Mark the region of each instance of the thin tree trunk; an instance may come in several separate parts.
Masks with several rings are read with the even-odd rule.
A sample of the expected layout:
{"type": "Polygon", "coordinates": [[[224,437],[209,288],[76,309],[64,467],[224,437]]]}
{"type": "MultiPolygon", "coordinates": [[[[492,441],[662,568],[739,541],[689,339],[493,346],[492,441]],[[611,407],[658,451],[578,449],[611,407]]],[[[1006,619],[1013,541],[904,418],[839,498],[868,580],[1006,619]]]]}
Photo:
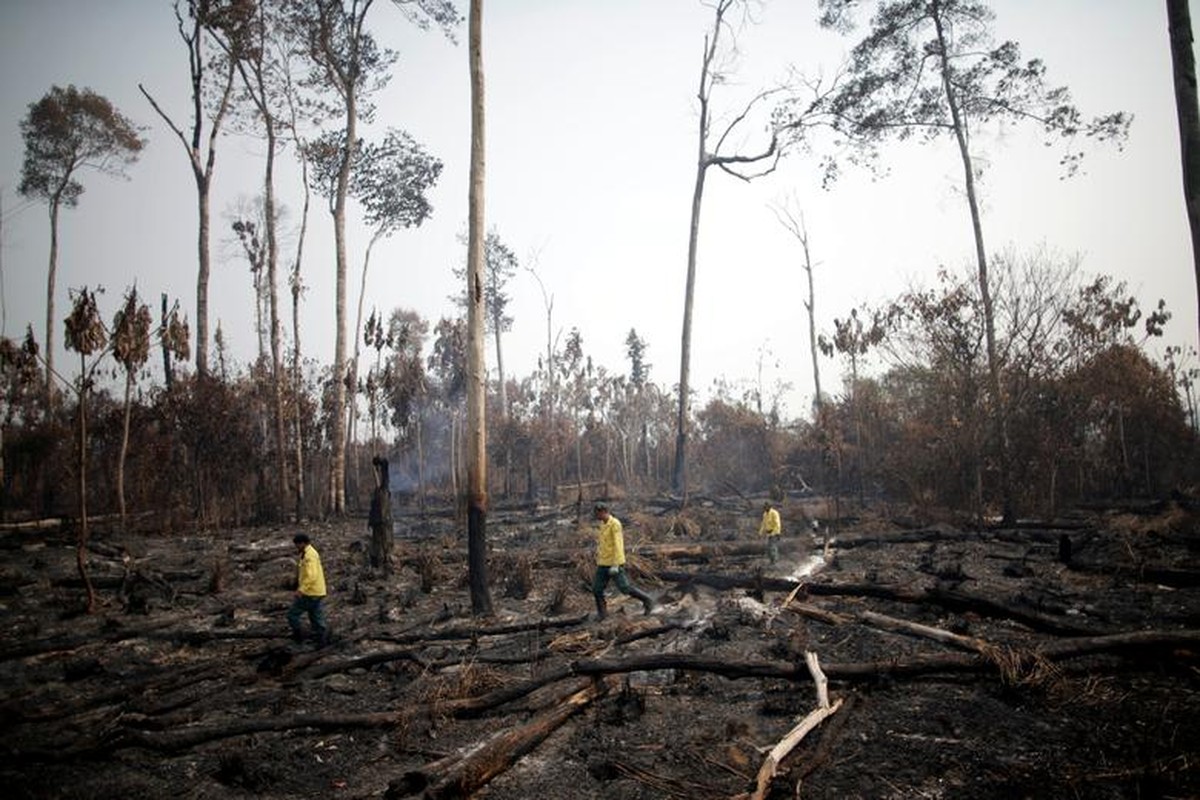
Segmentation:
{"type": "Polygon", "coordinates": [[[471,86],[471,131],[468,236],[468,364],[467,368],[468,458],[467,510],[468,516],[468,575],[473,614],[490,615],[493,609],[488,582],[486,555],[487,485],[486,420],[486,368],[484,348],[485,295],[484,290],[485,240],[484,193],[485,178],[484,79],[482,55],[482,0],[471,0],[469,16],[469,67],[471,86]]]}
{"type": "Polygon", "coordinates": [[[947,55],[948,50],[939,7],[939,0],[932,0],[932,13],[941,53],[941,76],[958,148],[964,166],[964,178],[975,243],[981,301],[983,312],[990,387],[993,398],[994,423],[998,431],[998,463],[1003,521],[1009,524],[1015,517],[1014,497],[1011,477],[1007,402],[1002,392],[999,358],[996,340],[994,307],[990,289],[990,280],[972,159],[970,155],[966,129],[950,77],[950,67],[947,55]]]}
{"type": "MultiPolygon", "coordinates": [[[[367,246],[364,256],[360,284],[360,294],[358,299],[353,341],[353,355],[348,366],[347,439],[347,449],[349,456],[353,461],[348,470],[348,484],[356,490],[359,464],[358,457],[359,451],[353,446],[357,439],[357,426],[359,419],[359,409],[357,405],[358,381],[358,373],[362,335],[362,320],[369,264],[372,250],[382,234],[382,229],[374,232],[367,246]],[[349,479],[353,477],[353,483],[349,484],[349,479]]],[[[374,409],[371,409],[371,445],[374,446],[375,432],[374,409]]]]}
{"type": "Polygon", "coordinates": [[[86,613],[91,614],[95,609],[96,595],[87,567],[86,556],[89,533],[87,501],[87,395],[86,356],[81,352],[80,387],[78,407],[79,421],[79,454],[78,458],[79,470],[79,478],[78,482],[80,514],[76,553],[77,568],[85,589],[86,595],[85,605],[86,613]]]}
{"type": "Polygon", "coordinates": [[[128,451],[131,416],[131,398],[134,381],[134,373],[130,370],[126,370],[123,417],[122,437],[117,472],[117,490],[122,532],[127,533],[127,523],[126,500],[124,484],[125,472],[128,451]]]}
{"type": "MultiPolygon", "coordinates": [[[[288,464],[283,392],[285,376],[281,353],[282,349],[277,285],[278,241],[276,226],[275,193],[273,176],[276,151],[276,136],[273,117],[268,113],[263,113],[267,134],[267,153],[264,184],[264,211],[266,219],[267,259],[267,291],[269,310],[270,340],[272,371],[272,398],[276,446],[277,498],[274,510],[280,520],[284,517],[289,495],[288,464]]],[[[259,72],[260,94],[265,100],[266,91],[259,72]]]]}
{"type": "Polygon", "coordinates": [[[814,271],[809,247],[808,236],[802,224],[801,228],[804,235],[801,241],[805,258],[804,268],[807,277],[808,291],[808,299],[805,305],[808,321],[810,351],[813,367],[814,391],[814,404],[818,405],[822,402],[821,393],[818,344],[815,321],[815,302],[814,271]]]}
{"type": "MultiPolygon", "coordinates": [[[[494,337],[497,359],[497,372],[499,380],[499,395],[501,403],[501,422],[508,421],[508,405],[506,381],[502,355],[500,321],[499,319],[494,319],[494,337]]],[[[503,455],[504,460],[503,469],[504,474],[502,491],[505,498],[511,495],[512,488],[511,483],[512,457],[511,446],[506,442],[503,455]]]]}
{"type": "Polygon", "coordinates": [[[298,239],[296,256],[291,278],[293,346],[293,384],[295,415],[295,441],[294,445],[295,471],[295,510],[297,522],[304,518],[305,495],[305,469],[303,423],[299,400],[303,395],[303,383],[301,361],[301,346],[299,309],[302,290],[301,270],[303,247],[307,229],[307,219],[310,201],[310,192],[308,182],[307,160],[301,157],[304,198],[301,226],[298,239]]]}
{"type": "MultiPolygon", "coordinates": [[[[169,343],[167,337],[160,337],[160,344],[163,358],[164,380],[165,388],[169,393],[173,385],[173,370],[171,360],[171,355],[169,343]]],[[[162,329],[166,332],[168,323],[168,296],[165,292],[160,295],[161,303],[161,321],[162,329]]]]}
{"type": "Polygon", "coordinates": [[[689,402],[691,338],[697,251],[701,209],[707,164],[705,145],[707,134],[707,102],[702,100],[699,140],[699,151],[690,218],[684,312],[681,341],[681,354],[675,459],[672,486],[675,492],[679,494],[682,502],[686,502],[687,486],[687,469],[686,460],[690,413],[689,402]]]}
{"type": "Polygon", "coordinates": [[[1193,265],[1198,295],[1200,295],[1200,109],[1198,101],[1192,26],[1188,0],[1167,0],[1168,27],[1172,57],[1173,76],[1180,141],[1183,190],[1192,243],[1193,265]]]}
{"type": "Polygon", "coordinates": [[[197,374],[204,377],[209,373],[208,350],[208,286],[210,278],[210,255],[208,246],[210,227],[209,181],[204,173],[193,163],[197,192],[198,214],[198,235],[197,239],[198,257],[197,290],[196,359],[197,374]]]}
{"type": "Polygon", "coordinates": [[[335,352],[333,372],[334,392],[333,429],[331,436],[333,455],[330,479],[330,509],[337,516],[346,512],[346,454],[347,450],[346,419],[347,393],[346,378],[347,360],[346,331],[347,255],[346,232],[346,202],[357,134],[357,106],[353,85],[346,88],[346,120],[344,161],[339,172],[333,213],[336,250],[336,284],[335,299],[336,311],[335,352]]]}
{"type": "Polygon", "coordinates": [[[45,347],[46,379],[45,395],[48,412],[53,408],[55,395],[54,390],[54,359],[55,347],[54,332],[56,277],[58,246],[59,195],[57,193],[50,203],[49,215],[50,219],[50,249],[48,265],[47,290],[47,305],[45,347]]]}
{"type": "Polygon", "coordinates": [[[423,513],[425,510],[425,488],[424,467],[423,432],[422,416],[418,413],[416,420],[417,476],[417,484],[419,507],[423,513]]]}

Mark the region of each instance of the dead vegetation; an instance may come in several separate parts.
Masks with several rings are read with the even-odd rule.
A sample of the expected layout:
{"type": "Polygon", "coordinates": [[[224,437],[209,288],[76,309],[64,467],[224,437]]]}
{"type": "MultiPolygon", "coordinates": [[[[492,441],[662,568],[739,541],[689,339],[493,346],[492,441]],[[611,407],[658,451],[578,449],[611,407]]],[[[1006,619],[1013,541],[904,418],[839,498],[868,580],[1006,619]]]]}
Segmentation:
{"type": "MultiPolygon", "coordinates": [[[[365,521],[305,526],[325,560],[336,643],[324,650],[286,643],[291,530],[244,529],[220,534],[125,539],[99,531],[88,551],[100,613],[81,616],[71,532],[31,527],[0,535],[6,559],[0,574],[0,675],[3,679],[0,777],[12,798],[347,797],[631,798],[1192,797],[1200,794],[1200,532],[1195,513],[1179,505],[1005,529],[899,526],[875,516],[832,528],[790,524],[778,566],[767,566],[747,499],[713,500],[685,513],[625,499],[632,578],[663,601],[663,609],[647,618],[636,601],[610,595],[610,617],[600,624],[590,617],[591,538],[568,509],[495,510],[488,521],[495,618],[470,617],[463,554],[452,517],[398,518],[397,573],[385,580],[364,561],[365,521]]],[[[784,522],[820,516],[798,502],[784,504],[784,522]]]]}

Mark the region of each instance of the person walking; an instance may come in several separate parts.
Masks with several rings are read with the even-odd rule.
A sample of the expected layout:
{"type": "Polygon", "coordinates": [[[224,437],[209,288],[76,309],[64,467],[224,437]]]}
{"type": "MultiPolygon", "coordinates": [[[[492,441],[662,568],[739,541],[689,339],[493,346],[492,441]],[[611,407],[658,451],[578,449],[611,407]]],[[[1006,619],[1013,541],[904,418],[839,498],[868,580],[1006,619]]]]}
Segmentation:
{"type": "Polygon", "coordinates": [[[372,460],[376,481],[376,485],[372,495],[368,520],[371,538],[368,550],[371,569],[379,569],[385,577],[391,575],[393,529],[391,507],[389,465],[388,459],[377,456],[372,460]]]}
{"type": "Polygon", "coordinates": [[[294,641],[301,643],[304,639],[301,621],[302,617],[307,614],[318,646],[323,647],[329,643],[329,633],[326,621],[324,602],[326,594],[326,585],[319,553],[311,543],[310,537],[304,533],[298,533],[292,539],[299,555],[298,568],[298,587],[292,604],[287,614],[287,619],[294,641]]]}
{"type": "Polygon", "coordinates": [[[600,524],[598,532],[596,558],[596,569],[592,586],[597,610],[597,619],[603,620],[607,614],[607,605],[604,593],[610,579],[614,579],[620,591],[641,601],[643,605],[643,614],[650,614],[658,605],[649,595],[633,586],[628,579],[625,568],[626,560],[623,541],[623,527],[619,519],[611,514],[606,504],[597,502],[594,507],[594,517],[600,524]]]}
{"type": "Polygon", "coordinates": [[[772,503],[768,500],[763,505],[763,511],[758,534],[766,537],[766,550],[769,563],[774,565],[778,559],[778,543],[781,532],[781,519],[778,511],[774,508],[772,503]]]}

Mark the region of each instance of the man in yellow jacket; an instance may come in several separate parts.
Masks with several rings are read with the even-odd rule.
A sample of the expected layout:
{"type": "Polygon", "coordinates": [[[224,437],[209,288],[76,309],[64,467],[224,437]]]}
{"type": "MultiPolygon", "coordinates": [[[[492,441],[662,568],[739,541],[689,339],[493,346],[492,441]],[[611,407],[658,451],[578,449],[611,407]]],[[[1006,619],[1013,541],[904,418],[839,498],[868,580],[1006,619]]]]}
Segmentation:
{"type": "Polygon", "coordinates": [[[604,619],[608,611],[604,593],[610,578],[615,579],[618,589],[623,593],[639,600],[643,603],[643,610],[645,614],[651,613],[657,605],[651,597],[635,587],[629,582],[624,566],[626,562],[623,541],[623,528],[619,519],[611,515],[605,503],[597,503],[594,507],[594,516],[600,524],[598,532],[596,559],[597,565],[592,586],[597,610],[597,619],[604,619]]]}
{"type": "Polygon", "coordinates": [[[774,565],[778,559],[778,542],[781,531],[781,521],[779,513],[769,500],[763,504],[763,512],[758,535],[766,535],[768,561],[774,565]]]}
{"type": "Polygon", "coordinates": [[[291,629],[293,641],[302,642],[304,637],[300,619],[307,613],[318,646],[325,646],[330,639],[325,617],[324,600],[326,593],[326,585],[319,553],[311,544],[309,536],[304,533],[299,533],[294,536],[293,541],[299,555],[298,568],[298,586],[294,600],[287,614],[288,623],[291,629]]]}

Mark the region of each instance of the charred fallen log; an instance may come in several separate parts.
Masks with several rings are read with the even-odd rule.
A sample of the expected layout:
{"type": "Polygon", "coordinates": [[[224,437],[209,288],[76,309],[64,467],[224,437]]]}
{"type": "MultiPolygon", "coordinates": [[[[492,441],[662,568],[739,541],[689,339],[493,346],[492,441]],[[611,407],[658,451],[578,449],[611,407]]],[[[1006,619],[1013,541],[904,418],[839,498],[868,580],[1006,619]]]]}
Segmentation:
{"type": "Polygon", "coordinates": [[[800,582],[785,578],[775,578],[764,576],[737,576],[671,571],[660,571],[655,574],[661,580],[685,586],[690,585],[703,585],[722,590],[739,589],[790,592],[800,587],[810,595],[872,597],[906,603],[939,605],[951,611],[976,613],[982,616],[1013,620],[1037,631],[1072,636],[1094,635],[1102,632],[1090,627],[1055,618],[1049,615],[1023,609],[1016,605],[938,585],[922,588],[871,583],[800,582]]]}
{"type": "Polygon", "coordinates": [[[572,694],[563,702],[534,716],[531,720],[496,734],[481,744],[468,749],[466,755],[454,755],[435,761],[390,782],[385,797],[389,800],[397,800],[419,794],[428,800],[442,800],[468,797],[533,749],[570,718],[608,691],[612,684],[606,680],[593,681],[572,694]]]}
{"type": "Polygon", "coordinates": [[[502,636],[523,632],[576,626],[587,620],[587,614],[577,616],[554,619],[543,619],[525,623],[515,623],[492,626],[464,626],[412,632],[398,635],[381,634],[368,637],[376,641],[384,641],[396,644],[410,644],[426,641],[461,639],[472,640],[488,636],[502,636]]]}

